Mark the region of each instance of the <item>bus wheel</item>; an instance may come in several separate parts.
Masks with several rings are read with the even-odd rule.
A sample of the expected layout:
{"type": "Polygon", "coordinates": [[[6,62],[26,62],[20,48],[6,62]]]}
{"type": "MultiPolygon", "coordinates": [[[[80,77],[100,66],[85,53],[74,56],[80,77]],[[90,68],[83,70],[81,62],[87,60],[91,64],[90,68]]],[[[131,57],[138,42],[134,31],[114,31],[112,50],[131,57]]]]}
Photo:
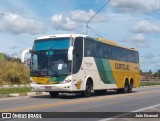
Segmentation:
{"type": "Polygon", "coordinates": [[[105,95],[106,94],[106,90],[95,90],[94,92],[99,95],[105,95]]]}
{"type": "Polygon", "coordinates": [[[60,92],[49,92],[50,96],[53,97],[58,97],[59,93],[60,92]]]}
{"type": "Polygon", "coordinates": [[[131,82],[128,86],[128,93],[131,93],[132,92],[133,84],[131,82]]]}
{"type": "Polygon", "coordinates": [[[83,92],[82,93],[83,96],[88,97],[91,95],[92,85],[90,81],[87,81],[86,86],[86,90],[83,92]]]}
{"type": "Polygon", "coordinates": [[[123,89],[123,93],[127,93],[128,91],[128,86],[129,88],[128,84],[129,86],[128,82],[127,83],[126,81],[123,89]]]}
{"type": "Polygon", "coordinates": [[[118,89],[117,90],[118,93],[127,93],[128,91],[129,85],[128,87],[128,82],[125,82],[124,88],[118,89]]]}

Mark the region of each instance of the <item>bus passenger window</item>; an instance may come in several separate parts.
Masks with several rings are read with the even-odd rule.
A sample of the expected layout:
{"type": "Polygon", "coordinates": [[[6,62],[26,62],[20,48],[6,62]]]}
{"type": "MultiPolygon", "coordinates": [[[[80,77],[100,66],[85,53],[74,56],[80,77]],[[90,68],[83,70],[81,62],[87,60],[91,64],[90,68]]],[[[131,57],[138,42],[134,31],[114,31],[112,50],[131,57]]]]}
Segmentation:
{"type": "Polygon", "coordinates": [[[90,50],[87,50],[87,56],[90,56],[91,55],[90,50]]]}
{"type": "Polygon", "coordinates": [[[106,53],[105,58],[108,59],[108,55],[106,53]]]}

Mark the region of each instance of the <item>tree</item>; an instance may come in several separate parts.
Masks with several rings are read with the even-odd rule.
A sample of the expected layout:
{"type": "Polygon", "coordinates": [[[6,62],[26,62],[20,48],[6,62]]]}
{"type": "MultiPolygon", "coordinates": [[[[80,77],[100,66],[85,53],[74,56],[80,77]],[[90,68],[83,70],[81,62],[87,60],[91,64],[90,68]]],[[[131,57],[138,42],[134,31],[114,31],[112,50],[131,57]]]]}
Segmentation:
{"type": "Polygon", "coordinates": [[[152,74],[152,70],[150,68],[149,73],[152,74]]]}
{"type": "Polygon", "coordinates": [[[160,80],[160,70],[156,70],[158,71],[154,73],[154,77],[156,77],[157,79],[157,76],[160,80]]]}
{"type": "Polygon", "coordinates": [[[158,76],[160,80],[160,70],[157,70],[157,78],[158,76]]]}
{"type": "Polygon", "coordinates": [[[16,58],[7,54],[4,54],[4,58],[9,61],[15,61],[20,62],[20,58],[16,58]]]}

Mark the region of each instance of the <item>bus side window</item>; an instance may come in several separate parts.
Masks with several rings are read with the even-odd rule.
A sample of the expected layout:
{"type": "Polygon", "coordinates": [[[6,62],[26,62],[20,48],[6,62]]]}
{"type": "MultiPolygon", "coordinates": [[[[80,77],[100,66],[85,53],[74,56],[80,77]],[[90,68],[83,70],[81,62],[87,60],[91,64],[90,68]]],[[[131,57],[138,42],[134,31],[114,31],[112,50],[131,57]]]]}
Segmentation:
{"type": "Polygon", "coordinates": [[[108,55],[107,48],[103,48],[103,58],[108,59],[108,55]]]}
{"type": "Polygon", "coordinates": [[[87,50],[87,56],[88,56],[92,55],[90,54],[90,50],[87,50]]]}
{"type": "Polygon", "coordinates": [[[107,50],[108,59],[113,59],[112,55],[112,51],[109,47],[107,50]]]}
{"type": "Polygon", "coordinates": [[[96,51],[95,53],[96,46],[95,42],[93,42],[95,41],[87,38],[86,38],[84,42],[85,42],[84,47],[84,56],[87,57],[95,57],[96,51]]]}
{"type": "Polygon", "coordinates": [[[108,55],[106,53],[105,58],[108,59],[108,55]]]}
{"type": "Polygon", "coordinates": [[[73,57],[73,71],[76,72],[78,68],[78,62],[79,64],[78,59],[78,54],[74,54],[73,57]]]}
{"type": "Polygon", "coordinates": [[[83,53],[83,38],[81,37],[77,37],[74,42],[73,58],[73,73],[77,73],[80,69],[82,63],[83,53]]]}

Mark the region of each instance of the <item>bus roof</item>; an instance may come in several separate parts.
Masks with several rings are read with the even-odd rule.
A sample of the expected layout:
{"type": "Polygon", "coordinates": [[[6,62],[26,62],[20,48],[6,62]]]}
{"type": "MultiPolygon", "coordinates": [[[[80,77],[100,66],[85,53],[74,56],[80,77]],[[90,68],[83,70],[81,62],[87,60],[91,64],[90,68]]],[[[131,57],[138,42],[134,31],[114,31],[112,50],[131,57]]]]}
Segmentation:
{"type": "Polygon", "coordinates": [[[115,45],[119,45],[117,43],[109,40],[107,40],[103,38],[95,38],[95,39],[103,42],[108,44],[115,45]]]}
{"type": "Polygon", "coordinates": [[[94,39],[99,41],[105,43],[115,46],[116,46],[127,49],[137,51],[135,48],[129,48],[122,46],[119,45],[115,42],[108,40],[107,40],[103,38],[94,38],[94,39]]]}
{"type": "Polygon", "coordinates": [[[43,39],[54,38],[67,37],[74,37],[72,38],[79,37],[87,37],[89,35],[77,34],[58,34],[56,35],[51,35],[35,38],[38,39],[43,39]]]}
{"type": "Polygon", "coordinates": [[[87,37],[92,38],[101,42],[115,46],[119,46],[119,47],[127,49],[136,51],[136,49],[134,48],[129,48],[118,45],[117,43],[109,40],[107,40],[103,38],[97,38],[89,37],[88,35],[82,34],[59,34],[55,35],[49,35],[36,38],[38,40],[45,39],[54,38],[67,37],[74,37],[72,38],[78,37],[82,37],[86,38],[87,37]]]}

